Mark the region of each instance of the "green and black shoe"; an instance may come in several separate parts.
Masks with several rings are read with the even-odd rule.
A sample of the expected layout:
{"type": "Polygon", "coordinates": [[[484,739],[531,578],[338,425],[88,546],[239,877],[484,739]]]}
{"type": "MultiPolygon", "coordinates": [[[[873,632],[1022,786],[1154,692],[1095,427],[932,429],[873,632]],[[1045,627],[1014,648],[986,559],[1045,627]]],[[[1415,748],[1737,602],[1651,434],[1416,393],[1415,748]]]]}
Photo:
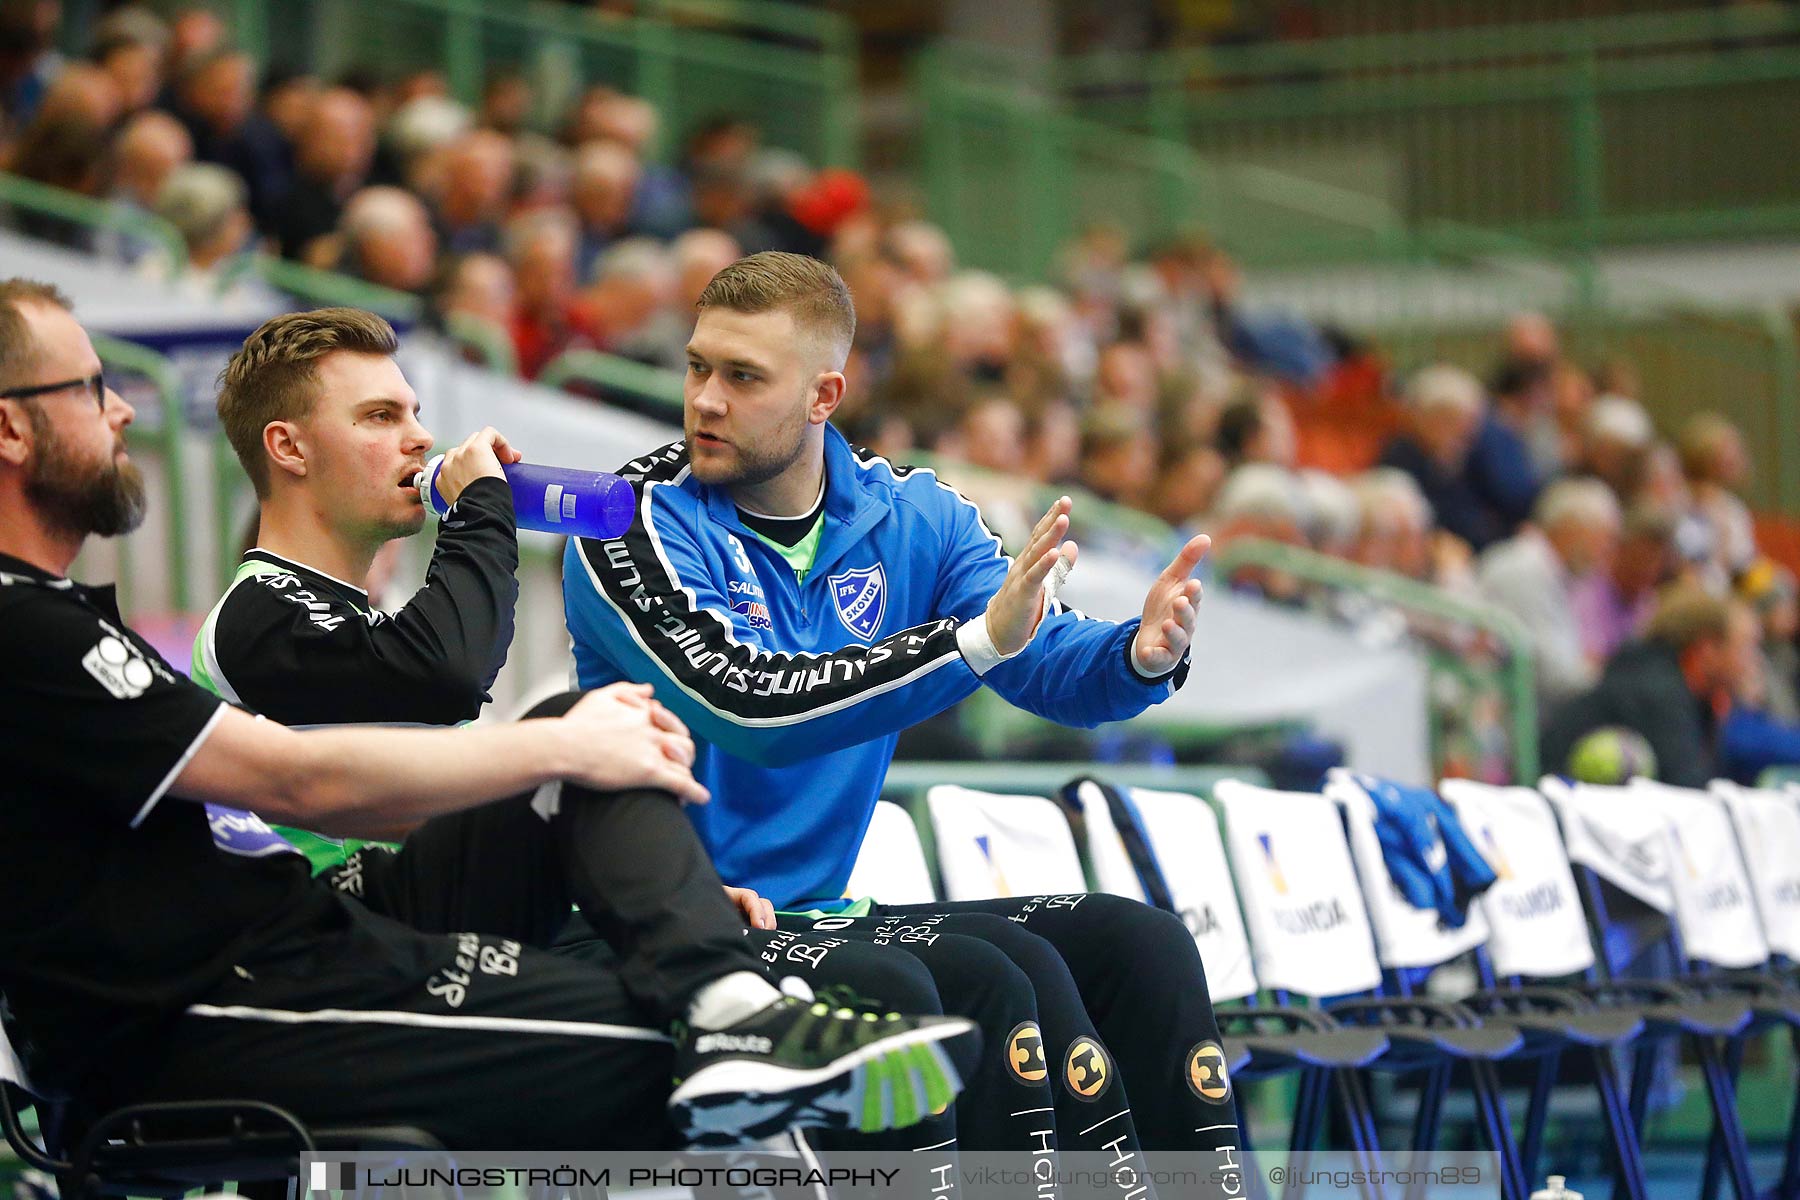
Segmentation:
{"type": "MultiPolygon", "coordinates": [[[[673,1122],[694,1147],[719,1147],[758,1141],[796,1126],[871,1132],[908,1126],[946,1109],[963,1084],[943,1043],[978,1033],[973,1022],[962,1018],[906,1015],[881,1011],[839,989],[825,989],[819,996],[790,994],[723,1030],[677,1027],[675,1087],[668,1103],[673,1122]]],[[[805,991],[804,983],[784,980],[784,991],[805,991]]]]}

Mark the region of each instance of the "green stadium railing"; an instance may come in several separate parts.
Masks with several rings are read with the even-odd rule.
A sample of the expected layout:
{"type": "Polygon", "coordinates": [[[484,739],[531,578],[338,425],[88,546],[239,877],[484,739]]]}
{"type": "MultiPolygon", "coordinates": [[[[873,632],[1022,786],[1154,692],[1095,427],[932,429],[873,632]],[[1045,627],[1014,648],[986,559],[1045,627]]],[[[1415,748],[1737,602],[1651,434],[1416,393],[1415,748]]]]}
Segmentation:
{"type": "Polygon", "coordinates": [[[1786,234],[1800,230],[1800,182],[1780,122],[1767,119],[1800,99],[1800,15],[1777,5],[1172,52],[1146,56],[1099,55],[1061,60],[1038,74],[1083,117],[1185,144],[1222,163],[1258,162],[1383,198],[1415,222],[1446,218],[1585,250],[1619,242],[1786,234]]]}
{"type": "Polygon", "coordinates": [[[252,273],[270,287],[307,304],[318,306],[342,306],[366,309],[394,322],[411,326],[423,317],[424,305],[418,297],[339,273],[317,269],[294,261],[265,254],[254,254],[241,257],[237,270],[252,273]]]}
{"type": "MultiPolygon", "coordinates": [[[[1467,630],[1492,640],[1503,654],[1498,687],[1506,709],[1505,731],[1509,742],[1512,781],[1534,783],[1538,777],[1538,717],[1529,634],[1511,614],[1488,605],[1468,601],[1439,588],[1389,572],[1372,569],[1302,548],[1259,539],[1237,539],[1212,554],[1214,577],[1225,581],[1241,568],[1256,567],[1281,572],[1310,585],[1354,593],[1405,613],[1410,622],[1441,623],[1451,628],[1467,630]]],[[[1435,672],[1441,677],[1450,672],[1468,683],[1469,662],[1465,646],[1436,644],[1425,640],[1435,672]]],[[[1434,709],[1433,754],[1441,767],[1446,750],[1445,734],[1434,709]]]]}
{"type": "MultiPolygon", "coordinates": [[[[1598,271],[1591,247],[1556,245],[1507,229],[1419,214],[1350,174],[1320,179],[1294,162],[1204,152],[1145,121],[1131,129],[1084,118],[1056,82],[1065,65],[1030,61],[991,49],[948,44],[921,54],[915,79],[923,115],[922,187],[931,215],[946,228],[965,263],[1015,280],[1040,278],[1052,269],[1059,249],[1089,224],[1111,223],[1142,240],[1198,228],[1254,269],[1306,268],[1285,273],[1285,294],[1352,335],[1372,340],[1392,365],[1405,369],[1444,357],[1485,373],[1498,355],[1497,334],[1507,314],[1530,309],[1551,312],[1567,329],[1579,362],[1626,356],[1641,367],[1644,397],[1666,434],[1698,408],[1723,409],[1746,429],[1757,463],[1747,500],[1759,508],[1800,514],[1800,459],[1786,449],[1800,443],[1800,375],[1792,319],[1779,307],[1725,310],[1705,296],[1598,271]]],[[[1679,35],[1713,46],[1722,27],[1737,31],[1736,41],[1708,53],[1734,63],[1749,55],[1765,69],[1800,70],[1800,51],[1744,49],[1751,34],[1800,28],[1800,20],[1701,16],[1623,23],[1633,46],[1679,35]]],[[[1325,89],[1280,82],[1175,96],[1187,105],[1237,104],[1250,120],[1263,119],[1259,99],[1292,93],[1296,103],[1328,107],[1325,89]]],[[[1492,72],[1471,70],[1463,75],[1381,78],[1380,87],[1404,88],[1444,82],[1476,92],[1492,72]]],[[[1501,157],[1481,170],[1499,181],[1533,174],[1501,157]]],[[[1506,43],[1507,34],[1477,31],[1465,56],[1506,43]]],[[[1669,71],[1667,62],[1654,58],[1620,63],[1620,69],[1669,71]]],[[[1385,39],[1369,61],[1390,61],[1396,39],[1385,39]]],[[[1610,25],[1592,22],[1576,29],[1589,43],[1610,25]]],[[[1434,38],[1415,38],[1400,44],[1430,49],[1434,38]]],[[[1539,43],[1570,34],[1538,31],[1539,43]]]]}
{"type": "Polygon", "coordinates": [[[1744,44],[1776,45],[1800,40],[1800,15],[1780,6],[1738,6],[1557,20],[1542,13],[1524,20],[1485,21],[1460,28],[1430,28],[1391,33],[1178,48],[1150,53],[1106,51],[1063,57],[1050,66],[1060,86],[1071,91],[1135,90],[1147,92],[1163,87],[1228,86],[1262,82],[1331,82],[1379,78],[1394,74],[1527,63],[1563,63],[1590,55],[1620,57],[1717,50],[1744,44]]]}
{"type": "MultiPolygon", "coordinates": [[[[1432,36],[1454,36],[1511,26],[1583,19],[1598,11],[1659,9],[1708,13],[1728,7],[1710,0],[1607,0],[1483,0],[1479,3],[1447,3],[1443,0],[1331,0],[1305,6],[1306,37],[1323,40],[1378,37],[1427,31],[1432,36]]],[[[1190,19],[1172,31],[1169,40],[1174,44],[1193,45],[1210,40],[1237,39],[1231,49],[1243,44],[1243,35],[1257,33],[1259,27],[1245,20],[1253,11],[1266,18],[1273,4],[1193,4],[1182,9],[1190,19]]]]}
{"type": "Polygon", "coordinates": [[[855,24],[844,14],[823,8],[774,0],[647,0],[643,11],[647,17],[658,18],[672,24],[699,23],[712,32],[729,35],[751,44],[773,41],[785,45],[799,45],[817,54],[817,78],[830,102],[820,117],[818,162],[852,167],[860,161],[861,131],[858,124],[858,89],[859,35],[855,24]]]}
{"type": "Polygon", "coordinates": [[[724,114],[757,123],[768,143],[794,149],[820,165],[856,166],[859,157],[856,50],[853,26],[837,14],[753,0],[648,0],[635,15],[604,14],[589,7],[539,0],[396,0],[376,6],[345,0],[231,0],[228,9],[238,39],[264,62],[336,77],[353,68],[370,68],[391,79],[416,70],[442,70],[455,97],[473,105],[487,79],[501,69],[526,72],[549,108],[559,112],[589,84],[605,83],[646,99],[656,108],[664,129],[652,153],[666,161],[697,125],[724,114]]]}
{"type": "Polygon", "coordinates": [[[185,271],[188,261],[187,249],[180,235],[171,224],[154,214],[115,202],[99,200],[0,171],[0,210],[15,209],[51,217],[94,230],[107,230],[134,237],[154,245],[166,265],[166,276],[172,278],[185,271]]]}
{"type": "MultiPolygon", "coordinates": [[[[163,495],[157,497],[166,529],[167,568],[171,605],[176,612],[186,612],[193,595],[189,577],[190,543],[186,504],[187,491],[182,460],[182,435],[186,426],[182,382],[169,359],[140,345],[93,331],[89,337],[106,371],[140,379],[155,393],[158,412],[156,427],[130,425],[125,433],[129,444],[154,456],[161,466],[163,495]]],[[[128,567],[132,545],[128,538],[119,544],[120,561],[117,579],[121,606],[130,609],[133,596],[133,576],[128,567]]],[[[121,378],[118,382],[128,390],[131,385],[121,378]]]]}
{"type": "Polygon", "coordinates": [[[1590,303],[1597,288],[1590,263],[1510,234],[1448,219],[1416,222],[1378,195],[1258,163],[1216,161],[1173,139],[1081,118],[1011,55],[947,44],[926,50],[915,61],[914,82],[922,115],[921,148],[922,187],[931,216],[948,231],[965,263],[1016,279],[1040,279],[1052,268],[1059,248],[1089,224],[1114,224],[1141,240],[1203,228],[1242,260],[1260,266],[1374,261],[1420,265],[1475,259],[1525,260],[1552,278],[1555,306],[1590,303]]]}
{"type": "Polygon", "coordinates": [[[537,377],[537,382],[545,386],[565,389],[573,383],[590,385],[611,401],[624,400],[646,414],[667,419],[677,424],[681,422],[683,405],[682,376],[674,371],[651,366],[629,359],[589,349],[568,350],[547,364],[537,377]]]}

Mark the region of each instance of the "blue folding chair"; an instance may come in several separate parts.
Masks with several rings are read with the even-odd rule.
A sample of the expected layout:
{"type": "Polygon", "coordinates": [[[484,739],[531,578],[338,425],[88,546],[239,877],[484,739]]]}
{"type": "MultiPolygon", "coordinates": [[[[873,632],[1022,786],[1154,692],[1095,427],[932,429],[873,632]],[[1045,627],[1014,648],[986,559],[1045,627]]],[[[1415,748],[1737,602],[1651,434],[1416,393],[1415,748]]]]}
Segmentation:
{"type": "MultiPolygon", "coordinates": [[[[1628,1010],[1642,1017],[1645,1028],[1635,1043],[1629,1101],[1631,1120],[1641,1139],[1653,1083],[1659,1043],[1681,1039],[1691,1046],[1700,1065],[1713,1117],[1711,1157],[1721,1162],[1739,1200],[1754,1200],[1756,1194],[1728,1059],[1728,1047],[1751,1027],[1757,986],[1713,969],[1738,967],[1737,954],[1713,939],[1701,945],[1706,957],[1666,978],[1627,976],[1633,957],[1660,943],[1673,963],[1690,964],[1691,950],[1684,947],[1677,896],[1687,883],[1679,842],[1671,833],[1667,807],[1642,790],[1571,783],[1551,776],[1538,785],[1554,807],[1585,906],[1604,952],[1598,964],[1604,979],[1579,989],[1602,1006],[1628,1010]],[[1653,935],[1625,924],[1614,911],[1623,896],[1649,913],[1653,935]]],[[[1735,923],[1741,934],[1749,900],[1746,889],[1737,899],[1735,923]]]]}
{"type": "Polygon", "coordinates": [[[1644,1030],[1644,1018],[1632,1012],[1602,1007],[1583,990],[1597,981],[1596,958],[1577,884],[1554,815],[1545,799],[1531,788],[1494,786],[1467,780],[1445,779],[1438,789],[1499,878],[1474,904],[1488,925],[1489,937],[1473,956],[1483,989],[1460,1000],[1489,1020],[1505,1022],[1520,1030],[1526,1041],[1518,1056],[1535,1064],[1520,1145],[1521,1166],[1528,1178],[1536,1178],[1560,1064],[1570,1056],[1579,1056],[1590,1070],[1615,1159],[1615,1195],[1641,1200],[1646,1190],[1639,1135],[1614,1058],[1615,1052],[1630,1046],[1644,1030]]]}

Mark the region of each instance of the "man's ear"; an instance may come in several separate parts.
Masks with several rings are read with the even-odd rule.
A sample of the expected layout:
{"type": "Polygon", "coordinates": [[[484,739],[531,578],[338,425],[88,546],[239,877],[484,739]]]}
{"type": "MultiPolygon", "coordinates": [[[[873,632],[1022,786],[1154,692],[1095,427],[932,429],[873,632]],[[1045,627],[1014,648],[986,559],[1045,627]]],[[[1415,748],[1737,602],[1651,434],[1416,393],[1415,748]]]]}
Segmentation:
{"type": "Polygon", "coordinates": [[[0,461],[15,466],[23,466],[30,457],[34,444],[32,428],[22,402],[14,401],[0,401],[0,461]]]}
{"type": "Polygon", "coordinates": [[[271,421],[263,428],[262,441],[265,452],[270,461],[272,470],[283,471],[296,478],[304,478],[308,473],[307,455],[309,448],[305,441],[303,431],[296,423],[287,421],[271,421]]]}
{"type": "Polygon", "coordinates": [[[847,384],[844,374],[838,370],[821,373],[815,378],[812,389],[812,396],[807,415],[809,424],[823,424],[832,416],[842,401],[847,384]]]}

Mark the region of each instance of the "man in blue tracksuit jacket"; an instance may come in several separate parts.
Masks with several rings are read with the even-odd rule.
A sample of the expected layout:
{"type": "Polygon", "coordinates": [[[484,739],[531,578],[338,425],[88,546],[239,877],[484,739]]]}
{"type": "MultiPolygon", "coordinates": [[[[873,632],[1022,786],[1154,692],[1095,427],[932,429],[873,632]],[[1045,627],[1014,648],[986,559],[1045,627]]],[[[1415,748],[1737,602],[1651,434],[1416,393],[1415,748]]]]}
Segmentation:
{"type": "MultiPolygon", "coordinates": [[[[688,355],[684,438],[622,468],[639,488],[638,518],[620,539],[571,542],[565,565],[565,602],[581,685],[644,680],[690,727],[700,748],[694,771],[714,798],[690,812],[725,881],[758,889],[783,909],[829,908],[829,932],[899,946],[925,959],[941,982],[971,939],[996,943],[1038,987],[1043,1045],[1023,1048],[1007,1038],[987,1051],[1019,1058],[1024,1076],[1054,1076],[1060,1144],[1077,1147],[1094,1120],[1141,1129],[1146,1146],[1236,1152],[1236,1122],[1198,952],[1178,918],[1111,896],[1043,897],[920,906],[844,905],[843,893],[900,732],[988,685],[1019,706],[1064,723],[1087,726],[1128,718],[1170,695],[1183,679],[1200,586],[1191,576],[1209,541],[1193,538],[1151,588],[1142,621],[1122,625],[1090,619],[1057,603],[1044,581],[1074,556],[1066,497],[1045,514],[1018,560],[1008,558],[974,506],[934,477],[855,450],[827,423],[841,398],[855,314],[846,287],[830,266],[799,256],[765,252],[728,266],[706,289],[688,355]],[[1125,1083],[1138,1103],[1124,1108],[1125,1083]]],[[[812,923],[784,917],[788,936],[812,923]]],[[[1102,1128],[1085,1144],[1113,1145],[1102,1128]]]]}

